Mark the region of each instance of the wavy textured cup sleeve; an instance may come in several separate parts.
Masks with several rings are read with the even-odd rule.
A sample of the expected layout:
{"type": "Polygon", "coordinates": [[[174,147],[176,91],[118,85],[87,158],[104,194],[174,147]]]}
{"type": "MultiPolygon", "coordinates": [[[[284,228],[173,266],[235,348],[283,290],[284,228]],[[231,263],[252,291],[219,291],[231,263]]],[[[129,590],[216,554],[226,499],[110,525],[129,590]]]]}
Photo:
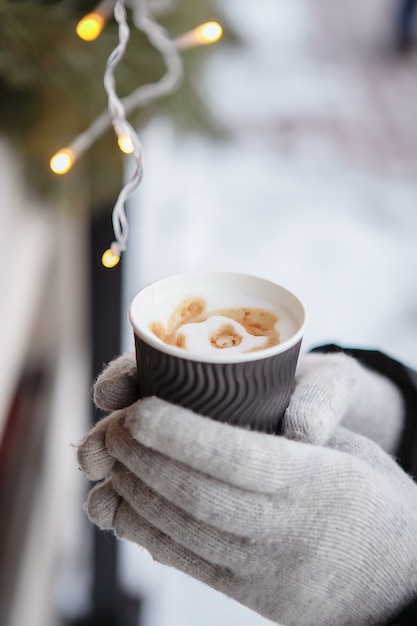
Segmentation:
{"type": "Polygon", "coordinates": [[[145,397],[155,395],[165,400],[179,405],[216,420],[269,433],[278,433],[282,417],[287,407],[293,390],[295,373],[301,341],[285,352],[260,360],[241,363],[209,363],[182,359],[159,351],[150,346],[136,336],[135,340],[140,396],[145,397]]]}

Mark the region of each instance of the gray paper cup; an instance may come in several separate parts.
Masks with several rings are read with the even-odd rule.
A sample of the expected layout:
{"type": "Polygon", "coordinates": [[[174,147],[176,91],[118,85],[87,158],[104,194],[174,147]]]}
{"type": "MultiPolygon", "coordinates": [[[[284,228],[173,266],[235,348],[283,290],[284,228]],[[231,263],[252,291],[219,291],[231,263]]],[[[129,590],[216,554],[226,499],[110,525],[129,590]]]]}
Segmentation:
{"type": "Polygon", "coordinates": [[[268,280],[244,274],[224,272],[208,272],[174,275],[148,285],[135,296],[129,309],[129,319],[134,332],[140,397],[155,396],[223,422],[269,433],[279,433],[281,420],[293,390],[296,365],[306,324],[306,311],[301,301],[287,289],[268,280]]]}

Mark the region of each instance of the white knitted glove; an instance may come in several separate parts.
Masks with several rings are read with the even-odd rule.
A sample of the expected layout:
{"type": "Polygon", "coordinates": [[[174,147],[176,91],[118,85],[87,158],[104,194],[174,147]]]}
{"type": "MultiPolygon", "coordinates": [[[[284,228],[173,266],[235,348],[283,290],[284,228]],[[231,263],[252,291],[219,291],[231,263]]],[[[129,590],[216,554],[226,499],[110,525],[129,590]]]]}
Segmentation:
{"type": "Polygon", "coordinates": [[[100,527],[113,529],[118,536],[144,546],[156,560],[176,568],[202,581],[270,619],[286,626],[365,626],[385,623],[417,595],[417,486],[381,448],[366,438],[339,427],[324,447],[250,431],[220,423],[154,398],[149,398],[110,415],[88,435],[79,448],[79,463],[86,476],[94,480],[105,479],[90,492],[87,505],[89,516],[100,527]]]}

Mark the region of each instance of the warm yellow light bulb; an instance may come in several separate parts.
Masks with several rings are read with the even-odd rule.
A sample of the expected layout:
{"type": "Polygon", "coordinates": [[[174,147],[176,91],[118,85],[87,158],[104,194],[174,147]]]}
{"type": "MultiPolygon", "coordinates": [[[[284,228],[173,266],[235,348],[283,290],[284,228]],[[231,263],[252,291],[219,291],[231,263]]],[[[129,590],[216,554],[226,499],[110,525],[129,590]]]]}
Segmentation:
{"type": "Polygon", "coordinates": [[[75,161],[75,156],[73,152],[69,149],[65,148],[56,153],[50,160],[50,168],[54,173],[62,175],[66,173],[70,170],[73,165],[75,161]]]}
{"type": "Polygon", "coordinates": [[[105,22],[105,20],[102,15],[98,13],[94,12],[90,13],[80,20],[76,27],[76,32],[80,38],[86,41],[91,41],[95,40],[99,36],[103,29],[105,22]]]}
{"type": "Polygon", "coordinates": [[[219,23],[214,21],[210,21],[202,25],[196,29],[196,34],[198,38],[200,45],[209,44],[217,42],[221,38],[223,33],[223,29],[219,23]]]}
{"type": "Polygon", "coordinates": [[[176,38],[175,42],[177,49],[182,50],[202,45],[208,45],[217,42],[221,37],[223,33],[223,28],[218,22],[210,21],[199,26],[194,29],[183,34],[176,38]]]}
{"type": "Polygon", "coordinates": [[[104,267],[108,268],[112,268],[116,266],[119,262],[121,257],[110,248],[103,253],[102,258],[102,263],[104,267]]]}
{"type": "Polygon", "coordinates": [[[120,135],[118,138],[118,143],[120,150],[126,154],[130,154],[134,152],[134,147],[133,142],[130,136],[126,135],[120,135]]]}

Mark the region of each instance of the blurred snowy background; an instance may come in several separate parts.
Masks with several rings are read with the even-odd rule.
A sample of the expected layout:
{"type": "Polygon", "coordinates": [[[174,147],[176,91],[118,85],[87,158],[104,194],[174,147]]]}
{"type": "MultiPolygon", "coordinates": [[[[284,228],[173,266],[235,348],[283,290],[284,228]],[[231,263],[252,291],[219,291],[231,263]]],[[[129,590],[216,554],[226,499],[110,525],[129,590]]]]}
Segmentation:
{"type": "MultiPolygon", "coordinates": [[[[179,138],[167,121],[155,120],[142,137],[145,154],[145,177],[129,211],[132,232],[129,244],[125,299],[126,305],[140,286],[169,273],[213,268],[236,270],[265,276],[294,290],[306,303],[310,319],[304,347],[330,339],[348,345],[379,347],[417,366],[417,296],[414,277],[417,258],[417,126],[414,119],[412,93],[416,94],[416,58],[390,59],[388,34],[380,27],[389,12],[373,1],[374,15],[365,36],[358,2],[353,3],[358,14],[344,22],[340,9],[336,32],[331,32],[320,10],[326,1],[295,0],[290,2],[230,0],[226,6],[235,26],[242,35],[245,47],[231,51],[219,44],[204,80],[207,99],[235,137],[227,144],[179,138]],[[352,37],[337,38],[344,23],[352,37]]],[[[129,329],[125,341],[130,342],[129,329]]]]}
{"type": "MultiPolygon", "coordinates": [[[[310,316],[303,349],[328,341],[347,346],[376,348],[417,367],[417,127],[413,102],[417,96],[416,57],[394,57],[389,26],[395,6],[373,1],[334,7],[330,1],[295,0],[291,2],[230,0],[225,8],[246,45],[232,52],[219,43],[204,80],[207,99],[233,134],[233,140],[226,144],[179,138],[168,121],[155,120],[142,136],[145,155],[145,178],[129,210],[131,230],[125,269],[124,309],[140,287],[167,274],[192,270],[225,269],[261,275],[285,285],[303,299],[310,316]]],[[[155,565],[143,551],[123,544],[121,555],[126,585],[142,589],[144,599],[144,626],[210,626],[217,624],[260,626],[268,622],[182,575],[155,565]]],[[[131,348],[131,331],[125,323],[124,348],[131,348]]]]}

